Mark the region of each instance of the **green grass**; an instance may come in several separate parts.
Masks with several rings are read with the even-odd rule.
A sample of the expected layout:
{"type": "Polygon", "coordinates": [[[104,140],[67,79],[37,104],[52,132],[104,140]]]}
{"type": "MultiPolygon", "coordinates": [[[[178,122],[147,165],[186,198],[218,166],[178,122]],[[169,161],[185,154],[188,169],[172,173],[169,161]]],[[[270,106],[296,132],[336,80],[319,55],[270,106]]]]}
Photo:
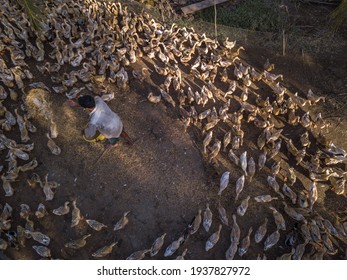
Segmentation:
{"type": "MultiPolygon", "coordinates": [[[[279,1],[249,0],[244,0],[233,9],[230,7],[217,6],[217,24],[218,24],[257,31],[276,32],[281,31],[283,26],[285,23],[285,15],[279,8],[279,1]]],[[[210,7],[195,14],[195,17],[203,21],[214,22],[214,7],[210,7]]]]}
{"type": "Polygon", "coordinates": [[[339,6],[335,9],[331,15],[331,17],[333,21],[332,26],[335,31],[337,31],[347,20],[347,0],[342,0],[339,6]]]}
{"type": "Polygon", "coordinates": [[[28,17],[31,24],[31,26],[34,30],[39,31],[41,28],[41,23],[44,17],[42,13],[42,1],[36,0],[16,0],[19,5],[23,8],[28,17]]]}

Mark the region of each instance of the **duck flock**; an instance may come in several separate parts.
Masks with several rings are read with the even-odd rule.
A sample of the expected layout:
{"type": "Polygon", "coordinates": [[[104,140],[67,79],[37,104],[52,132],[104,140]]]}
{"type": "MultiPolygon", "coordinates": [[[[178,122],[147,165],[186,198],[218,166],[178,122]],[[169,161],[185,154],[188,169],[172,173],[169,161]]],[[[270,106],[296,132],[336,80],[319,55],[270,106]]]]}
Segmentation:
{"type": "MultiPolygon", "coordinates": [[[[116,95],[110,84],[122,89],[129,87],[129,79],[153,85],[147,97],[149,102],[156,103],[162,102],[179,115],[185,131],[199,131],[201,155],[212,165],[218,167],[219,179],[210,191],[217,203],[208,202],[205,209],[197,209],[197,214],[180,235],[167,237],[169,233],[163,233],[144,249],[131,254],[128,259],[152,258],[159,253],[165,258],[183,259],[189,251],[189,243],[200,230],[211,234],[205,241],[205,251],[215,250],[224,230],[231,233],[224,250],[226,259],[245,258],[255,243],[263,249],[258,258],[265,259],[267,253],[285,245],[290,249],[283,255],[272,253],[280,259],[331,259],[342,258],[346,255],[347,233],[347,209],[336,214],[324,208],[324,192],[329,190],[346,201],[346,152],[324,136],[328,125],[320,113],[313,113],[312,109],[317,103],[326,101],[311,90],[293,93],[283,84],[284,75],[274,73],[274,65],[267,60],[260,70],[239,57],[245,49],[227,38],[221,42],[198,33],[193,29],[173,24],[169,27],[157,21],[144,11],[137,13],[131,12],[119,2],[88,0],[65,1],[61,0],[45,1],[42,11],[43,17],[38,30],[32,29],[32,23],[16,1],[3,0],[0,15],[0,153],[2,160],[0,170],[3,189],[0,195],[0,251],[5,252],[10,247],[22,250],[29,238],[34,240],[33,250],[43,258],[62,258],[51,254],[49,234],[35,230],[35,224],[48,215],[54,216],[71,215],[71,228],[86,222],[93,232],[61,245],[72,250],[81,250],[88,242],[89,236],[110,226],[116,231],[126,229],[131,209],[119,215],[120,219],[111,226],[91,219],[83,219],[76,198],[49,212],[55,192],[59,191],[59,183],[48,179],[48,175],[39,175],[33,171],[39,163],[29,155],[35,147],[29,136],[37,130],[26,98],[34,89],[31,99],[35,107],[48,120],[47,145],[54,156],[59,156],[61,148],[53,141],[58,135],[54,119],[47,106],[39,97],[42,92],[65,95],[67,99],[75,99],[85,88],[109,102],[116,95]],[[5,199],[16,195],[16,180],[21,172],[30,172],[28,187],[39,186],[42,190],[42,202],[33,210],[26,204],[10,205],[5,199]],[[242,233],[239,225],[259,214],[250,212],[252,205],[259,205],[266,216],[242,233]],[[37,82],[33,73],[51,78],[49,83],[37,82]],[[186,248],[178,256],[178,250],[183,243],[186,248]],[[34,62],[36,69],[30,69],[28,61],[34,62]],[[263,187],[255,187],[261,183],[263,187]]],[[[117,244],[116,240],[110,244],[100,244],[100,248],[89,257],[94,258],[109,257],[117,244]]]]}

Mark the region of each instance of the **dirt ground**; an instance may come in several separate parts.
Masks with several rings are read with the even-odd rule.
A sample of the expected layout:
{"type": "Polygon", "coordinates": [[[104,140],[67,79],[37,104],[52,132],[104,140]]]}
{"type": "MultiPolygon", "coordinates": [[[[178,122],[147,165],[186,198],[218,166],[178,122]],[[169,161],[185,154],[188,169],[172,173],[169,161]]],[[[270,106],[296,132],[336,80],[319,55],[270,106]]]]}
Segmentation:
{"type": "MultiPolygon", "coordinates": [[[[38,160],[39,166],[33,171],[43,177],[48,174],[48,181],[55,181],[60,184],[52,201],[45,201],[41,187],[29,188],[27,180],[33,172],[22,173],[13,185],[16,193],[11,197],[0,196],[0,204],[9,203],[14,209],[12,228],[24,226],[26,221],[19,217],[20,204],[27,203],[34,212],[39,203],[43,203],[50,214],[42,219],[30,216],[36,230],[47,234],[51,239],[50,247],[53,259],[92,259],[91,254],[101,247],[117,241],[116,249],[104,259],[126,259],[132,252],[150,248],[154,240],[163,233],[167,233],[163,249],[152,259],[164,259],[164,250],[172,242],[181,236],[199,209],[204,210],[208,201],[214,216],[210,233],[206,233],[202,228],[187,240],[170,259],[174,259],[187,248],[186,259],[224,259],[226,251],[230,244],[230,226],[223,226],[220,239],[215,248],[206,253],[204,247],[209,236],[218,229],[219,222],[217,208],[219,200],[226,209],[230,225],[238,204],[233,203],[234,190],[230,185],[221,198],[217,195],[220,175],[227,169],[231,172],[231,186],[242,173],[240,169],[228,161],[225,152],[211,163],[202,151],[203,134],[196,128],[190,127],[185,134],[178,110],[164,102],[153,104],[147,100],[147,95],[163,82],[161,78],[153,74],[142,83],[130,76],[129,87],[123,90],[114,88],[115,98],[108,104],[122,119],[125,129],[135,141],[131,147],[121,140],[117,147],[108,150],[99,158],[104,151],[103,144],[83,142],[82,131],[88,121],[88,113],[79,108],[66,106],[66,96],[52,93],[51,98],[59,135],[55,142],[63,149],[59,156],[52,155],[47,147],[46,129],[37,120],[32,122],[38,127],[38,132],[29,135],[36,148],[29,154],[38,160]],[[83,219],[77,227],[71,228],[71,215],[57,216],[51,214],[52,210],[75,198],[84,219],[94,219],[108,226],[100,232],[93,231],[83,219]],[[79,250],[64,248],[66,242],[77,239],[87,233],[91,233],[86,246],[79,250]],[[125,211],[130,211],[128,226],[114,233],[113,227],[125,211]]],[[[347,41],[344,49],[336,50],[331,55],[291,54],[285,56],[249,42],[239,57],[252,66],[260,68],[268,57],[275,66],[275,73],[284,74],[284,84],[292,91],[306,92],[310,88],[319,95],[326,96],[326,102],[313,109],[321,113],[331,127],[325,135],[346,150],[347,122],[346,108],[347,88],[347,41]]],[[[251,200],[245,217],[237,217],[243,239],[251,225],[255,229],[263,222],[265,217],[272,218],[272,212],[268,207],[251,200]]],[[[332,191],[323,187],[319,189],[320,198],[315,206],[317,213],[336,213],[346,210],[346,197],[337,195],[332,191]]],[[[40,259],[31,247],[37,243],[29,238],[25,246],[18,249],[9,247],[0,257],[14,259],[40,259]]],[[[239,201],[245,197],[269,193],[266,183],[266,172],[256,174],[252,184],[246,186],[239,201]]],[[[291,250],[285,243],[286,236],[296,224],[287,217],[287,230],[281,234],[280,242],[265,254],[268,259],[274,259],[291,250]]],[[[260,130],[245,126],[245,142],[252,154],[257,160],[259,153],[254,147],[260,130]]],[[[257,244],[252,241],[248,253],[241,258],[237,253],[234,259],[255,259],[263,254],[263,244],[257,244]]],[[[35,76],[34,81],[42,81],[49,87],[53,85],[48,76],[42,76],[36,69],[34,61],[28,61],[35,76]]],[[[327,255],[332,259],[345,259],[346,243],[341,244],[337,255],[327,255]]],[[[5,100],[6,107],[12,111],[17,107],[17,103],[5,100]]],[[[294,139],[298,140],[298,129],[285,131],[294,139]]],[[[153,65],[144,59],[132,67],[140,67],[146,64],[151,69],[153,65]]],[[[273,232],[276,227],[274,223],[269,223],[268,232],[273,232]]],[[[271,206],[282,207],[281,201],[272,201],[271,206]]],[[[19,141],[19,133],[11,133],[12,138],[19,141]]],[[[223,129],[216,133],[221,138],[223,129]]],[[[7,154],[1,153],[1,162],[7,154]]],[[[300,236],[297,244],[302,243],[300,236]]],[[[85,89],[84,94],[90,93],[85,89]]]]}

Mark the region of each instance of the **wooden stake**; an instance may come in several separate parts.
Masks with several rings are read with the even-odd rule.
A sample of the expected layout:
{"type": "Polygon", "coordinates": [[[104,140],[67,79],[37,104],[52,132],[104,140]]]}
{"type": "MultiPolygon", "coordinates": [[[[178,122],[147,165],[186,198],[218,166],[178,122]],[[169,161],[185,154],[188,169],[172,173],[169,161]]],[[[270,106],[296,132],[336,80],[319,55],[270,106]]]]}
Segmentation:
{"type": "Polygon", "coordinates": [[[214,20],[215,36],[215,40],[217,40],[217,12],[216,5],[216,1],[214,0],[214,20]]]}
{"type": "Polygon", "coordinates": [[[283,28],[282,33],[282,38],[283,36],[282,45],[282,53],[284,57],[286,53],[286,40],[285,35],[285,31],[283,28]]]}

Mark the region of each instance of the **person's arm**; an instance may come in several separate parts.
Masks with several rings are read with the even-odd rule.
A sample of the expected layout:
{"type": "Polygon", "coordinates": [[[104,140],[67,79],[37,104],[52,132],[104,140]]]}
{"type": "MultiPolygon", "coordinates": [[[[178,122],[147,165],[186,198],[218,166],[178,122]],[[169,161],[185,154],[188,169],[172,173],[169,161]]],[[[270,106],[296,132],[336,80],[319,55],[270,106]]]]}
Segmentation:
{"type": "Polygon", "coordinates": [[[63,103],[71,107],[75,107],[80,105],[76,102],[70,99],[68,100],[67,100],[63,103]]]}
{"type": "Polygon", "coordinates": [[[95,125],[90,123],[89,122],[88,127],[87,126],[84,130],[85,137],[88,139],[93,139],[96,134],[96,130],[97,130],[95,125]]]}

